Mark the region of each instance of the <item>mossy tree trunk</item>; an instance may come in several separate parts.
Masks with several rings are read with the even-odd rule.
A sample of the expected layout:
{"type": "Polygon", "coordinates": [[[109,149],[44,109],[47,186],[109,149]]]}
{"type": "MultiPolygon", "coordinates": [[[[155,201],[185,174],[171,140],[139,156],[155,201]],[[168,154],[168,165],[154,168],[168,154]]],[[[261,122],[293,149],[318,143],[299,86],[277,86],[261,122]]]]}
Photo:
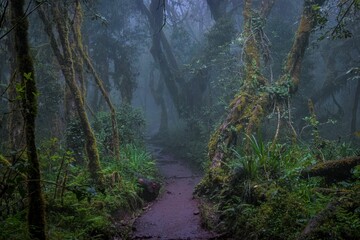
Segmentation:
{"type": "Polygon", "coordinates": [[[112,129],[112,150],[117,159],[120,160],[120,148],[118,126],[116,116],[116,112],[109,95],[104,86],[102,80],[95,69],[90,58],[85,50],[83,46],[82,40],[81,27],[83,18],[81,5],[80,1],[76,1],[74,22],[73,27],[74,39],[75,37],[76,50],[79,51],[80,56],[85,63],[90,72],[94,77],[95,81],[107,104],[110,110],[112,129]]]}
{"type": "MultiPolygon", "coordinates": [[[[253,26],[252,15],[254,11],[251,0],[245,0],[243,13],[244,19],[244,34],[245,44],[244,48],[245,56],[245,72],[244,83],[239,92],[232,101],[229,108],[230,110],[225,120],[218,128],[212,136],[209,143],[209,156],[212,163],[212,168],[220,167],[225,160],[234,144],[243,138],[245,134],[249,135],[257,132],[261,124],[264,117],[272,105],[278,104],[282,101],[286,101],[292,94],[296,92],[300,79],[300,74],[301,66],[304,54],[309,41],[309,36],[315,25],[315,13],[312,7],[315,4],[323,4],[325,0],[310,1],[312,0],[305,0],[301,20],[294,38],[294,42],[285,62],[284,72],[273,87],[286,89],[287,93],[277,97],[274,93],[265,90],[269,84],[267,80],[261,73],[261,63],[260,46],[256,40],[257,32],[262,30],[257,26],[253,26]],[[273,99],[278,99],[278,102],[273,103],[273,99]]],[[[269,14],[273,1],[269,0],[267,5],[263,0],[262,9],[258,10],[260,16],[265,17],[269,14]]]]}
{"type": "Polygon", "coordinates": [[[328,161],[319,163],[311,166],[301,171],[301,178],[318,177],[323,177],[327,183],[331,183],[338,182],[350,179],[352,176],[352,171],[354,167],[360,165],[360,157],[356,156],[357,157],[352,157],[335,160],[328,161]]]}
{"type": "Polygon", "coordinates": [[[78,115],[85,138],[86,146],[85,146],[88,159],[88,169],[92,180],[99,190],[103,191],[105,187],[103,177],[101,170],[99,155],[95,136],[89,122],[85,108],[84,100],[81,92],[76,82],[74,63],[75,60],[71,49],[70,40],[69,19],[67,14],[67,10],[61,1],[56,1],[52,7],[47,11],[51,11],[53,17],[52,21],[46,16],[44,7],[39,8],[39,15],[45,27],[45,30],[48,35],[52,49],[59,63],[67,85],[73,95],[75,107],[78,115]],[[57,43],[51,22],[56,23],[56,30],[58,34],[61,47],[57,43]]]}
{"type": "Polygon", "coordinates": [[[15,27],[14,30],[14,34],[17,69],[19,74],[22,78],[21,87],[18,91],[22,104],[22,113],[24,120],[25,127],[26,153],[28,161],[27,178],[28,198],[29,206],[27,218],[28,228],[29,235],[31,239],[46,239],[45,206],[41,185],[41,177],[39,163],[35,141],[35,121],[37,113],[37,91],[34,73],[34,68],[28,42],[28,22],[23,10],[25,2],[24,0],[14,0],[10,2],[11,4],[11,8],[12,22],[15,27]]]}

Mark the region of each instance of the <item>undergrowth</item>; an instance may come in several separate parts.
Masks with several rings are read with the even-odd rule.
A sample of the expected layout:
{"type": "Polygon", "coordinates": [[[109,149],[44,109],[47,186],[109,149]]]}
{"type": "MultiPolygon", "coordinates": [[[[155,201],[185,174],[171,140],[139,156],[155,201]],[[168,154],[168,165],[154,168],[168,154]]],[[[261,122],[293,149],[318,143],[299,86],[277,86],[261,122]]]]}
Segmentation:
{"type": "MultiPolygon", "coordinates": [[[[113,224],[114,219],[113,215],[116,211],[120,211],[122,215],[133,212],[138,209],[143,205],[143,201],[139,196],[140,191],[137,180],[141,176],[150,179],[157,179],[157,174],[154,162],[149,154],[142,148],[131,145],[127,145],[122,148],[121,161],[115,161],[110,157],[102,159],[103,167],[103,171],[107,187],[105,194],[97,192],[94,187],[88,184],[88,174],[84,172],[83,168],[75,165],[70,152],[61,152],[59,149],[51,154],[46,156],[48,161],[43,160],[42,168],[44,175],[44,184],[45,197],[47,201],[48,233],[50,239],[109,239],[113,236],[122,234],[116,230],[113,224]]],[[[1,219],[0,230],[0,239],[27,239],[26,234],[26,213],[25,206],[23,210],[7,216],[3,215],[1,219]]],[[[52,147],[55,148],[56,140],[52,140],[52,147]]]]}
{"type": "MultiPolygon", "coordinates": [[[[196,192],[198,196],[205,198],[212,203],[212,208],[205,211],[215,211],[218,216],[217,222],[212,224],[212,228],[225,234],[229,237],[240,239],[360,239],[360,199],[358,198],[360,191],[359,167],[354,168],[348,179],[338,182],[329,183],[318,177],[305,178],[301,174],[303,170],[323,160],[318,159],[319,151],[325,158],[332,157],[340,158],[358,154],[355,148],[348,144],[336,143],[328,141],[321,148],[312,149],[309,145],[293,144],[276,144],[266,143],[252,136],[248,136],[252,150],[234,149],[232,156],[228,159],[221,169],[209,169],[206,176],[197,187],[196,192]],[[304,230],[309,223],[325,213],[329,215],[324,220],[319,222],[315,230],[308,234],[304,230]],[[335,211],[326,212],[331,205],[337,206],[335,211]]],[[[202,215],[207,216],[208,212],[202,215]]]]}
{"type": "MultiPolygon", "coordinates": [[[[144,201],[141,197],[142,189],[137,179],[142,178],[158,181],[158,176],[155,164],[150,154],[146,151],[140,134],[143,121],[139,114],[124,107],[123,112],[127,111],[127,115],[118,116],[119,130],[122,134],[122,144],[120,150],[120,160],[116,160],[106,147],[106,141],[111,135],[109,119],[106,120],[107,114],[101,113],[95,122],[96,126],[95,133],[100,143],[102,172],[106,186],[105,192],[99,192],[92,184],[86,167],[87,163],[78,160],[79,155],[68,149],[66,144],[61,140],[53,138],[39,145],[39,156],[41,164],[42,178],[42,184],[46,202],[47,232],[49,239],[110,239],[116,236],[122,238],[126,237],[127,232],[120,230],[116,224],[126,217],[130,217],[143,206],[144,201]]],[[[27,195],[26,190],[26,162],[21,157],[12,163],[8,162],[4,157],[0,156],[0,191],[1,195],[0,202],[0,239],[29,239],[26,233],[27,229],[26,224],[27,195]]],[[[75,140],[81,150],[83,142],[75,140]]],[[[73,128],[77,131],[70,135],[75,136],[79,129],[73,128]]]]}

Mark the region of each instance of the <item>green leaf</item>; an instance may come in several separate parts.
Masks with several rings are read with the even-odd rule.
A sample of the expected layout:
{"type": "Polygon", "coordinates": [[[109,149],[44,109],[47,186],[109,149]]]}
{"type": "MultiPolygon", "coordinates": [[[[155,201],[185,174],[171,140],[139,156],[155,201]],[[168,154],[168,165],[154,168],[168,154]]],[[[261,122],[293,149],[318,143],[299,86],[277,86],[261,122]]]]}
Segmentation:
{"type": "Polygon", "coordinates": [[[28,72],[30,73],[24,73],[24,78],[27,80],[31,80],[32,78],[32,72],[28,72]]]}
{"type": "Polygon", "coordinates": [[[314,11],[318,11],[322,8],[317,4],[313,5],[312,6],[312,10],[314,11]]]}

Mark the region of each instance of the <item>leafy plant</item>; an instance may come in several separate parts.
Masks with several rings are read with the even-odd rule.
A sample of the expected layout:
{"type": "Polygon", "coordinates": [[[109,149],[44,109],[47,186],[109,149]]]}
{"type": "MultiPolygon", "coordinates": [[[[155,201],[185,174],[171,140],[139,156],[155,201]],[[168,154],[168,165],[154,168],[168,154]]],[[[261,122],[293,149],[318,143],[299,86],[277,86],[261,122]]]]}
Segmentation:
{"type": "MultiPolygon", "coordinates": [[[[339,197],[336,193],[339,189],[345,189],[344,194],[339,201],[343,204],[328,216],[330,216],[316,231],[316,239],[328,239],[330,235],[336,239],[351,239],[358,238],[359,210],[360,203],[354,198],[358,193],[358,169],[354,168],[352,182],[342,182],[329,186],[321,177],[314,177],[306,179],[302,178],[300,174],[302,170],[317,162],[316,155],[310,146],[298,144],[275,144],[265,143],[254,136],[248,136],[250,144],[250,150],[239,149],[233,150],[233,157],[226,162],[221,176],[224,181],[213,183],[219,185],[213,186],[208,181],[216,178],[214,169],[200,184],[214,190],[211,192],[201,191],[205,194],[215,203],[215,211],[219,213],[219,220],[217,229],[239,239],[294,239],[298,237],[310,220],[326,209],[328,205],[339,197]]],[[[345,143],[334,143],[331,150],[339,154],[353,154],[352,147],[345,143]]]]}
{"type": "MultiPolygon", "coordinates": [[[[50,239],[108,239],[117,234],[122,234],[113,226],[111,214],[118,211],[125,212],[132,212],[142,206],[143,200],[138,196],[141,192],[138,183],[139,177],[158,181],[158,177],[154,161],[142,146],[133,144],[122,145],[121,161],[115,160],[111,156],[102,157],[103,171],[107,188],[105,194],[98,194],[95,189],[88,182],[89,177],[87,171],[83,171],[83,166],[75,161],[72,152],[66,149],[58,139],[52,138],[39,146],[39,154],[43,176],[44,193],[47,201],[48,231],[50,239]]],[[[1,196],[0,239],[27,239],[26,231],[14,231],[14,229],[26,229],[26,219],[25,208],[18,205],[19,200],[26,198],[26,190],[22,198],[19,191],[25,178],[21,178],[13,183],[18,187],[6,193],[9,197],[1,196]],[[15,212],[11,211],[7,212],[5,204],[10,204],[20,208],[15,212]]],[[[0,171],[11,171],[10,176],[21,176],[21,171],[27,167],[19,160],[18,165],[12,165],[1,156],[0,160],[0,171]]],[[[12,177],[5,183],[10,187],[12,177]]]]}
{"type": "MultiPolygon", "coordinates": [[[[123,105],[117,110],[116,115],[120,140],[120,144],[124,146],[127,144],[132,144],[139,145],[143,144],[143,134],[145,125],[145,121],[140,111],[132,108],[131,106],[123,105]]],[[[105,155],[109,153],[111,144],[112,134],[112,128],[110,120],[110,112],[99,112],[96,117],[93,123],[94,132],[95,132],[99,147],[101,151],[105,155]]]]}

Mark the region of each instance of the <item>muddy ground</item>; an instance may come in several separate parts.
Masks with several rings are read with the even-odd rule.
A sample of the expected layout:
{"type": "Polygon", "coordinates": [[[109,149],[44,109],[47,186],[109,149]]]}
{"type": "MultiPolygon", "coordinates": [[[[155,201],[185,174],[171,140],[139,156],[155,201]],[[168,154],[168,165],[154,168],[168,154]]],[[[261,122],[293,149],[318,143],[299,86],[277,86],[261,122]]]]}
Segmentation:
{"type": "Polygon", "coordinates": [[[149,207],[141,216],[136,219],[133,226],[134,231],[133,235],[133,239],[161,239],[172,240],[187,239],[191,240],[214,239],[216,235],[200,227],[200,217],[198,207],[198,202],[192,195],[194,188],[201,178],[201,174],[193,170],[184,162],[175,158],[169,154],[163,153],[161,148],[151,147],[150,151],[152,152],[157,161],[158,168],[164,179],[164,185],[161,195],[149,207]]]}

